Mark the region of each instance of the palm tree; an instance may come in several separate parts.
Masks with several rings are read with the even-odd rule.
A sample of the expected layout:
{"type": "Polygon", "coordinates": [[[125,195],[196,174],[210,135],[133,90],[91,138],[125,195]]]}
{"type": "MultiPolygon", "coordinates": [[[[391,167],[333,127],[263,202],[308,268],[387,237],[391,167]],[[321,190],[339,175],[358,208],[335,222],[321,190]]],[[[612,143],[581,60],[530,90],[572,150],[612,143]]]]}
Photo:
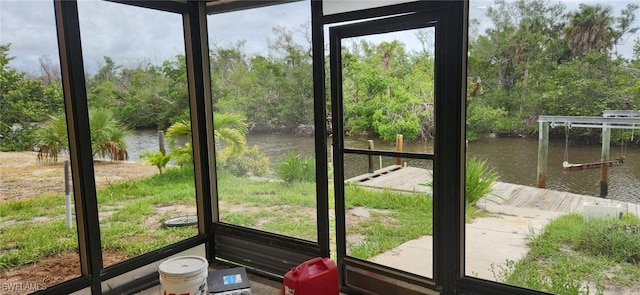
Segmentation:
{"type": "Polygon", "coordinates": [[[613,27],[615,20],[612,14],[612,8],[608,6],[580,4],[579,10],[568,14],[569,18],[569,23],[565,29],[565,35],[572,53],[575,56],[583,56],[592,51],[600,52],[612,49],[622,36],[621,32],[617,31],[613,27]]]}
{"type": "MultiPolygon", "coordinates": [[[[90,110],[89,115],[91,139],[93,156],[100,155],[103,157],[107,157],[114,161],[123,161],[128,159],[128,154],[124,137],[129,133],[128,129],[115,119],[110,112],[103,110],[90,110]]],[[[38,156],[38,161],[57,161],[57,157],[59,153],[68,148],[67,123],[64,115],[59,116],[51,116],[49,121],[36,134],[36,140],[38,144],[39,151],[38,156]]]]}
{"type": "Polygon", "coordinates": [[[46,162],[52,161],[53,162],[57,162],[58,155],[64,150],[68,149],[67,124],[65,116],[50,116],[50,118],[44,126],[36,131],[35,136],[37,144],[38,152],[37,158],[39,162],[43,161],[46,162]]]}
{"type": "MultiPolygon", "coordinates": [[[[241,115],[228,113],[214,114],[214,138],[216,146],[222,153],[229,155],[240,155],[245,151],[246,145],[246,134],[248,130],[245,118],[241,115]]],[[[173,124],[167,129],[166,136],[171,147],[175,147],[175,140],[180,136],[186,136],[190,139],[191,133],[191,127],[189,121],[181,121],[173,124]]],[[[189,139],[185,146],[174,149],[182,156],[192,156],[192,151],[189,139]]]]}
{"type": "Polygon", "coordinates": [[[214,115],[214,137],[216,145],[219,147],[223,144],[227,146],[223,148],[229,150],[231,154],[236,155],[242,154],[246,147],[246,134],[248,131],[246,120],[243,116],[236,114],[225,113],[227,114],[220,114],[214,115]]]}
{"type": "Polygon", "coordinates": [[[90,110],[89,113],[93,156],[99,155],[103,157],[108,157],[112,160],[119,161],[123,161],[128,159],[128,153],[126,149],[126,143],[124,140],[125,136],[129,133],[128,129],[115,119],[110,112],[103,110],[90,110]]]}

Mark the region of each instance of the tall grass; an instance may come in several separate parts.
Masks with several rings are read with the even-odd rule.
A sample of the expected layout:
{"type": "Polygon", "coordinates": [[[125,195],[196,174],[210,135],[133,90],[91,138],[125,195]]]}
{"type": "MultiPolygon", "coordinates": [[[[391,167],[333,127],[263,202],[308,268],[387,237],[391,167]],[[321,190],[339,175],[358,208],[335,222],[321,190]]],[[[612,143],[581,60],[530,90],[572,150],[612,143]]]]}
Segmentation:
{"type": "Polygon", "coordinates": [[[512,284],[528,288],[559,294],[593,294],[594,290],[590,290],[585,282],[590,282],[596,285],[596,294],[601,294],[605,285],[632,286],[640,286],[640,268],[638,257],[640,250],[640,234],[637,230],[640,226],[640,219],[632,215],[626,215],[621,220],[607,221],[599,220],[583,221],[583,217],[578,214],[569,214],[557,218],[546,226],[542,233],[532,233],[529,238],[530,250],[524,258],[517,262],[510,262],[495,273],[497,279],[512,284]]]}
{"type": "MultiPolygon", "coordinates": [[[[499,177],[496,171],[492,168],[488,167],[485,160],[480,160],[474,157],[469,157],[466,162],[465,181],[465,199],[466,207],[468,215],[474,216],[481,214],[475,211],[475,206],[480,199],[487,195],[492,193],[492,189],[491,186],[499,177]]],[[[423,184],[427,186],[433,186],[433,182],[431,181],[423,184]]]]}
{"type": "Polygon", "coordinates": [[[486,160],[480,160],[474,157],[469,157],[466,162],[465,187],[465,199],[467,208],[471,207],[475,207],[478,201],[486,195],[492,192],[491,184],[498,179],[498,175],[493,168],[489,168],[486,164],[486,160]]]}
{"type": "Polygon", "coordinates": [[[601,255],[606,257],[618,263],[630,263],[640,267],[640,222],[634,218],[629,216],[619,221],[599,220],[594,220],[587,223],[582,227],[576,240],[573,244],[576,249],[594,256],[601,255]]]}
{"type": "Polygon", "coordinates": [[[275,169],[275,174],[287,183],[302,181],[310,182],[315,180],[315,159],[312,157],[303,157],[291,149],[286,155],[277,162],[275,169]]]}

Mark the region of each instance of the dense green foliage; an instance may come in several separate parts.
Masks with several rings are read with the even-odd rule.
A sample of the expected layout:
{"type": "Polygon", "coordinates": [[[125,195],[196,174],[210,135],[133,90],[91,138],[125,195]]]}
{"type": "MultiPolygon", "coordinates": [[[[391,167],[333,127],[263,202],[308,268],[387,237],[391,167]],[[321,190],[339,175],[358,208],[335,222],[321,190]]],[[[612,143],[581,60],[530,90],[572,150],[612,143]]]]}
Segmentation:
{"type": "MultiPolygon", "coordinates": [[[[4,129],[7,124],[10,128],[13,123],[20,123],[41,122],[47,119],[49,115],[57,114],[63,110],[62,92],[60,82],[47,76],[43,73],[38,77],[31,77],[25,73],[9,67],[9,62],[14,58],[9,56],[10,44],[0,45],[0,118],[4,129]]],[[[47,67],[41,59],[41,65],[44,70],[47,67]]]]}
{"type": "MultiPolygon", "coordinates": [[[[258,145],[247,150],[246,143],[247,124],[245,119],[242,115],[230,113],[219,113],[214,115],[213,119],[214,131],[214,137],[216,148],[216,167],[227,170],[236,176],[244,176],[248,175],[259,176],[266,176],[269,172],[269,159],[260,153],[258,145]]],[[[191,135],[191,127],[189,122],[184,120],[173,124],[167,129],[166,137],[169,141],[169,145],[173,148],[171,155],[175,160],[176,164],[180,165],[193,164],[193,157],[190,137],[191,135]],[[180,136],[188,138],[183,145],[175,146],[176,139],[180,136]]]]}
{"type": "Polygon", "coordinates": [[[603,110],[612,109],[632,110],[640,108],[640,97],[636,91],[640,69],[637,50],[633,60],[625,60],[613,51],[624,38],[638,30],[634,26],[638,5],[629,4],[617,18],[608,6],[581,4],[577,10],[567,12],[563,4],[552,4],[544,0],[518,1],[512,2],[497,0],[486,12],[491,25],[484,33],[477,32],[477,25],[471,29],[469,44],[469,129],[473,131],[520,134],[527,135],[535,130],[538,115],[600,116],[603,110]],[[486,112],[492,119],[491,123],[481,119],[486,112]]]}
{"type": "Polygon", "coordinates": [[[424,140],[432,138],[434,90],[434,58],[426,49],[420,52],[407,52],[405,44],[397,41],[375,44],[361,39],[350,48],[343,48],[342,68],[344,77],[343,82],[343,90],[345,114],[345,122],[351,133],[364,132],[376,134],[385,140],[391,141],[395,139],[397,134],[403,134],[406,139],[410,140],[418,138],[424,140]]]}
{"type": "MultiPolygon", "coordinates": [[[[635,40],[634,56],[624,58],[617,54],[617,47],[638,31],[636,19],[639,5],[630,4],[616,15],[612,8],[606,5],[584,4],[570,11],[562,4],[554,4],[546,0],[497,1],[486,10],[486,20],[481,33],[478,21],[471,19],[468,60],[468,97],[467,126],[469,139],[488,133],[529,136],[536,131],[538,115],[598,116],[606,109],[640,110],[640,39],[635,40]]],[[[416,38],[423,46],[419,50],[398,41],[373,42],[368,39],[354,39],[351,43],[345,42],[342,49],[342,65],[345,129],[351,133],[364,133],[392,141],[400,133],[408,140],[428,140],[434,136],[434,31],[430,29],[415,30],[416,38]]],[[[313,91],[312,64],[309,42],[298,42],[298,31],[275,26],[266,51],[248,54],[243,42],[213,47],[210,51],[213,107],[217,113],[235,113],[244,116],[251,131],[293,130],[298,126],[313,123],[313,91]]],[[[87,77],[89,107],[111,110],[116,119],[131,128],[166,128],[189,117],[185,56],[180,55],[159,65],[142,62],[126,68],[107,56],[96,73],[87,77]]],[[[0,47],[0,64],[2,68],[0,133],[11,133],[12,123],[43,122],[49,115],[62,113],[62,106],[59,75],[51,75],[51,67],[41,60],[43,70],[39,77],[32,78],[9,67],[9,44],[0,47]]]]}
{"type": "Polygon", "coordinates": [[[263,55],[258,54],[250,56],[244,53],[243,42],[226,47],[217,47],[211,50],[212,95],[216,111],[227,113],[231,112],[245,115],[249,121],[258,128],[289,128],[304,124],[313,124],[313,89],[312,68],[309,44],[303,45],[295,43],[293,32],[283,27],[273,27],[274,39],[269,39],[269,50],[263,55]]]}
{"type": "Polygon", "coordinates": [[[62,91],[59,81],[59,75],[45,59],[39,60],[42,72],[37,76],[30,76],[9,66],[10,61],[15,58],[9,56],[10,44],[0,45],[0,150],[24,150],[33,148],[35,144],[33,136],[37,128],[30,124],[45,121],[52,115],[61,113],[63,109],[62,91]],[[13,126],[17,122],[22,126],[13,126]]]}
{"type": "Polygon", "coordinates": [[[188,113],[188,101],[186,81],[186,66],[183,56],[177,56],[175,61],[165,61],[161,67],[142,62],[134,68],[124,68],[118,65],[110,57],[104,57],[104,63],[95,75],[89,79],[87,85],[89,107],[111,109],[116,119],[127,124],[130,128],[165,128],[174,122],[185,118],[188,113]]]}
{"type": "Polygon", "coordinates": [[[9,126],[0,123],[0,135],[2,135],[0,142],[0,151],[20,151],[32,149],[36,144],[35,139],[35,135],[39,128],[34,125],[28,125],[21,127],[23,128],[14,129],[9,126]]]}

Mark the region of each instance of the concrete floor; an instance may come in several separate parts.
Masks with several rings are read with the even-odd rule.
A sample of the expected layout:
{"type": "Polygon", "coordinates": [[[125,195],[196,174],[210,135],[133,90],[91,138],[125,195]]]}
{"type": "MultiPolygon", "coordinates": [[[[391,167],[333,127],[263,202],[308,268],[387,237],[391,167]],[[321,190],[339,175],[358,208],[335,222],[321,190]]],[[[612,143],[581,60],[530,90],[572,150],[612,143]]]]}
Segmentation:
{"type": "MultiPolygon", "coordinates": [[[[247,274],[249,279],[251,283],[251,295],[281,295],[282,293],[281,286],[283,285],[279,282],[275,281],[256,276],[252,274],[247,274]]],[[[136,294],[141,295],[156,295],[160,294],[161,290],[160,285],[159,285],[136,294]]]]}

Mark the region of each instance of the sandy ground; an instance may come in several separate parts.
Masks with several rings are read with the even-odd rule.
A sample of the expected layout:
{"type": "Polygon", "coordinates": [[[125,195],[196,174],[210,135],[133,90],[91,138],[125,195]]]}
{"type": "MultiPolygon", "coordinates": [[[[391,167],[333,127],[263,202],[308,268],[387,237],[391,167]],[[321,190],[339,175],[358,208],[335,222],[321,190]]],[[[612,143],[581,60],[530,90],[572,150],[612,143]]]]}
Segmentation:
{"type": "MultiPolygon", "coordinates": [[[[37,153],[31,152],[0,152],[0,204],[9,201],[35,198],[42,195],[51,194],[64,195],[64,160],[69,159],[65,156],[60,157],[56,163],[37,163],[37,153]]],[[[80,270],[79,257],[77,253],[63,253],[56,256],[47,258],[35,264],[31,264],[7,271],[0,271],[0,294],[28,294],[64,281],[80,276],[80,270]]],[[[106,161],[94,161],[94,170],[97,188],[99,188],[114,182],[130,179],[144,178],[158,173],[157,168],[149,164],[114,162],[106,161]]],[[[104,265],[109,265],[124,260],[123,256],[117,253],[103,252],[104,265]]]]}
{"type": "MultiPolygon", "coordinates": [[[[0,152],[0,202],[21,199],[28,199],[47,194],[53,194],[64,195],[65,191],[64,180],[64,162],[69,157],[61,156],[56,163],[38,163],[36,152],[0,152]]],[[[102,187],[116,181],[141,178],[147,177],[158,173],[158,169],[153,165],[141,163],[121,162],[114,162],[107,160],[94,161],[94,170],[97,187],[102,187]]]]}

